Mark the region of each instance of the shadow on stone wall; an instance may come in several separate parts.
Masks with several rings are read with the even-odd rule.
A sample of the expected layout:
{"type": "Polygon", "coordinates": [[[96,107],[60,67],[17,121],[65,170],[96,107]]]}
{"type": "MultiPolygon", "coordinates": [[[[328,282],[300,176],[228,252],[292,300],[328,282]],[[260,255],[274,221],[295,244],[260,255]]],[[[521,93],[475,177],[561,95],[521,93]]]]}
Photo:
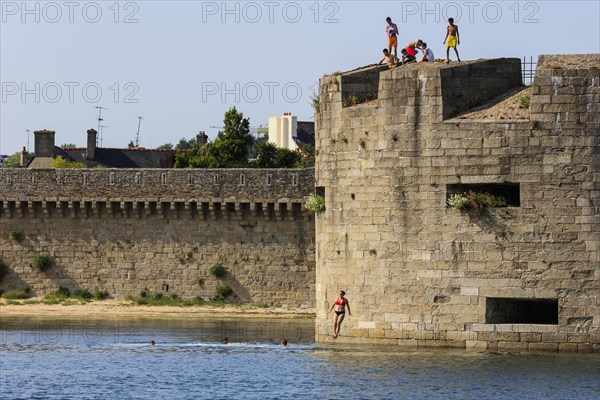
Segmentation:
{"type": "MultiPolygon", "coordinates": [[[[44,272],[37,272],[44,276],[48,280],[52,282],[54,289],[58,289],[62,287],[69,289],[72,295],[76,291],[81,289],[81,288],[77,280],[67,273],[66,269],[61,267],[62,266],[54,261],[52,267],[48,270],[44,272]]],[[[40,292],[35,294],[40,295],[40,292]]]]}
{"type": "Polygon", "coordinates": [[[497,241],[498,240],[504,240],[513,236],[513,233],[508,226],[507,221],[515,219],[514,218],[507,209],[501,208],[497,208],[495,209],[484,209],[481,213],[469,212],[465,212],[468,214],[470,221],[479,227],[485,232],[494,234],[497,241]]]}
{"type": "Polygon", "coordinates": [[[235,296],[236,300],[242,303],[253,303],[252,297],[249,291],[232,275],[228,272],[222,281],[222,283],[228,285],[232,289],[235,296]]]}
{"type": "Polygon", "coordinates": [[[6,275],[0,281],[3,285],[5,289],[2,291],[24,290],[28,288],[28,284],[21,277],[8,263],[4,263],[6,266],[6,275]]]}

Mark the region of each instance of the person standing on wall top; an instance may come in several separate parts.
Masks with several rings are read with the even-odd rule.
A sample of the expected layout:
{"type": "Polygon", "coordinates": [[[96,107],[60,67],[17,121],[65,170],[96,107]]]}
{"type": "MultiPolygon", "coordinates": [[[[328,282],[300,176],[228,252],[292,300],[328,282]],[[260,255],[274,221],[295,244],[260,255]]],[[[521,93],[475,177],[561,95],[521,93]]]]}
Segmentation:
{"type": "Polygon", "coordinates": [[[334,321],[333,333],[332,338],[337,338],[338,337],[341,325],[345,317],[345,312],[346,306],[348,309],[348,313],[351,317],[351,311],[350,307],[349,302],[345,297],[345,292],[340,290],[339,296],[334,302],[331,307],[329,311],[330,313],[336,307],[334,321]]]}
{"type": "Polygon", "coordinates": [[[392,22],[391,17],[387,17],[386,20],[387,24],[385,28],[387,39],[388,37],[388,52],[392,53],[392,47],[393,49],[393,55],[397,58],[397,41],[398,29],[396,24],[392,22]]]}
{"type": "Polygon", "coordinates": [[[457,45],[460,45],[460,40],[459,35],[458,26],[454,24],[454,18],[448,18],[449,25],[447,28],[447,33],[443,43],[446,44],[447,49],[446,50],[446,63],[450,62],[449,56],[450,48],[453,48],[455,52],[457,57],[457,61],[460,62],[459,54],[457,49],[457,45]]]}

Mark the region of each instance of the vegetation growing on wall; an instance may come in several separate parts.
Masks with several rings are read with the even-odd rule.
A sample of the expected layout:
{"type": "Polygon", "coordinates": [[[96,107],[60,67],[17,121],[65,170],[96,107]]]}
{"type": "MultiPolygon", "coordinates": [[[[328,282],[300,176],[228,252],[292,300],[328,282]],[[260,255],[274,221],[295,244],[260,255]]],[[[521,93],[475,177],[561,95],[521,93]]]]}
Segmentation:
{"type": "Polygon", "coordinates": [[[360,104],[371,101],[376,100],[378,95],[377,93],[362,94],[358,94],[352,93],[343,100],[342,105],[344,107],[348,107],[360,104]]]}
{"type": "Polygon", "coordinates": [[[319,113],[320,111],[320,97],[319,95],[315,95],[310,97],[311,103],[311,105],[315,113],[319,113]]]}
{"type": "Polygon", "coordinates": [[[9,239],[17,242],[21,242],[23,239],[23,235],[20,231],[16,231],[14,230],[9,232],[9,239]]]}
{"type": "Polygon", "coordinates": [[[519,98],[520,108],[527,109],[531,108],[530,107],[531,96],[522,96],[520,97],[519,98]]]}
{"type": "Polygon", "coordinates": [[[52,265],[52,260],[50,256],[46,254],[42,254],[35,257],[31,265],[34,269],[40,272],[43,272],[48,270],[52,265]]]}
{"type": "Polygon", "coordinates": [[[490,207],[506,207],[507,205],[506,199],[502,196],[495,196],[488,193],[470,191],[467,193],[459,194],[455,194],[450,197],[447,202],[448,206],[460,210],[473,210],[479,213],[485,208],[490,207]]]}
{"type": "Polygon", "coordinates": [[[212,266],[209,271],[211,275],[217,278],[221,278],[226,275],[226,270],[222,265],[217,263],[212,266]]]}
{"type": "Polygon", "coordinates": [[[305,202],[305,208],[315,213],[320,213],[325,211],[325,200],[323,196],[319,195],[310,195],[312,196],[308,196],[305,202]]]}
{"type": "Polygon", "coordinates": [[[216,296],[215,300],[224,300],[233,294],[233,291],[229,286],[225,285],[221,285],[223,286],[218,286],[216,289],[216,296]]]}

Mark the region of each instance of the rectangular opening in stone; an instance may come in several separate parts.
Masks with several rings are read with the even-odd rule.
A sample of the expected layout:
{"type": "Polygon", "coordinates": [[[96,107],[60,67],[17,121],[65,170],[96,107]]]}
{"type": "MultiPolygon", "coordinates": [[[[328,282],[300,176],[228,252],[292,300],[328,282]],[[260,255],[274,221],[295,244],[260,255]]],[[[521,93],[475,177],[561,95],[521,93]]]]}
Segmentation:
{"type": "Polygon", "coordinates": [[[486,324],[539,324],[558,325],[558,299],[534,299],[512,298],[486,298],[486,324]]]}
{"type": "Polygon", "coordinates": [[[471,192],[480,193],[487,193],[493,196],[500,196],[505,199],[507,207],[520,207],[520,183],[479,183],[477,184],[450,184],[446,185],[446,200],[450,199],[450,197],[456,194],[463,194],[471,192]]]}

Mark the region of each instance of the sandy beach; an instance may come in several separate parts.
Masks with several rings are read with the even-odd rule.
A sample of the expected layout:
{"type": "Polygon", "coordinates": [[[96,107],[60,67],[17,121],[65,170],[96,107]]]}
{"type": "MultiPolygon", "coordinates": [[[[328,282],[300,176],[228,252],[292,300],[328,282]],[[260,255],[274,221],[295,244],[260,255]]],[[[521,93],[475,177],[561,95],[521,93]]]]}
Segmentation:
{"type": "Polygon", "coordinates": [[[114,317],[118,316],[145,317],[157,316],[163,318],[175,318],[179,319],[197,317],[221,317],[268,318],[314,318],[315,314],[314,309],[263,308],[256,307],[249,305],[227,305],[219,307],[209,305],[180,307],[174,306],[153,306],[137,305],[131,302],[123,300],[113,300],[97,301],[81,304],[45,304],[41,303],[27,304],[7,304],[7,300],[0,300],[0,316],[63,317],[114,317]]]}

